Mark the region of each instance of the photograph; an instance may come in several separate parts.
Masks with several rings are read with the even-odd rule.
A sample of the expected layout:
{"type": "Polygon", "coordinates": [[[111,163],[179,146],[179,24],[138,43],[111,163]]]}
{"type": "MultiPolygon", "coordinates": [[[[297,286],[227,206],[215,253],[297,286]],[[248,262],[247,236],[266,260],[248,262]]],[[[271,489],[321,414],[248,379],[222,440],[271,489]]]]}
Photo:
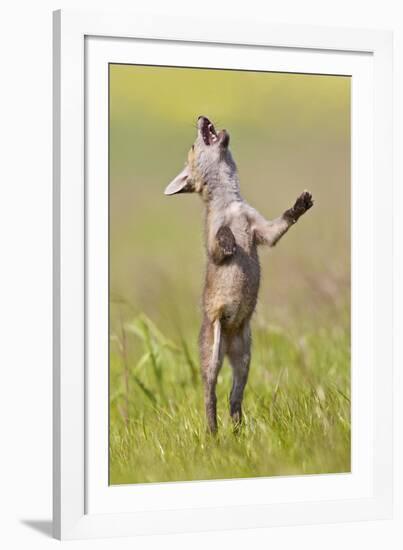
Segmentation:
{"type": "Polygon", "coordinates": [[[109,485],[113,485],[349,473],[351,469],[351,76],[207,68],[140,65],[109,63],[109,485]]]}

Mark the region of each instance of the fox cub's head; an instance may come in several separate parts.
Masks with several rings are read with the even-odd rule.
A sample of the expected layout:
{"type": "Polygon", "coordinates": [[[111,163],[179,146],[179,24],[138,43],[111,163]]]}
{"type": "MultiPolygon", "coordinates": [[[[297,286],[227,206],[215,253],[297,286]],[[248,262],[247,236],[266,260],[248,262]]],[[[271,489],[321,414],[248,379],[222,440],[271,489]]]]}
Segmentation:
{"type": "Polygon", "coordinates": [[[195,141],[188,153],[187,161],[184,168],[172,181],[165,189],[165,194],[168,195],[187,192],[196,192],[202,195],[205,200],[209,199],[214,191],[232,180],[231,175],[236,172],[236,167],[228,148],[230,137],[226,130],[216,131],[211,121],[207,117],[199,116],[197,123],[197,136],[195,141]]]}

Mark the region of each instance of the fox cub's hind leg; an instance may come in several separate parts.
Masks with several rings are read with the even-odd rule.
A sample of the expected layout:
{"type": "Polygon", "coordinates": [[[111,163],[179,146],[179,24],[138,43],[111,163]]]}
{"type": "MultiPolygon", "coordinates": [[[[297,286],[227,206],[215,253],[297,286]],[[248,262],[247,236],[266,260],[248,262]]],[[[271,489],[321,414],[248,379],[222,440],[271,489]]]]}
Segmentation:
{"type": "Polygon", "coordinates": [[[230,397],[230,414],[234,423],[235,427],[239,427],[242,421],[242,403],[244,391],[248,377],[251,354],[251,336],[249,323],[247,323],[241,331],[233,336],[229,344],[227,352],[233,372],[233,382],[230,397]]]}
{"type": "Polygon", "coordinates": [[[221,337],[221,324],[218,319],[213,323],[205,319],[202,326],[199,339],[202,374],[204,384],[205,398],[205,405],[208,428],[211,433],[217,432],[216,393],[216,387],[218,374],[222,365],[223,357],[223,343],[221,337]]]}

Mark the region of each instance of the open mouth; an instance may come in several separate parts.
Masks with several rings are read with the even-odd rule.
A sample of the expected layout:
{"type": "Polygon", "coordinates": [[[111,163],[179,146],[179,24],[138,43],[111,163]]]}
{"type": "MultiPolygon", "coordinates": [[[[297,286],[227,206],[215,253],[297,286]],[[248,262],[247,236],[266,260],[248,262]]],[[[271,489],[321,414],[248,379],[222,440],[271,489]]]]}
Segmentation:
{"type": "Polygon", "coordinates": [[[218,136],[214,126],[207,117],[199,117],[199,126],[202,138],[205,144],[209,146],[218,141],[218,136]]]}
{"type": "Polygon", "coordinates": [[[211,146],[217,144],[219,144],[221,148],[227,148],[229,144],[230,137],[227,131],[223,129],[217,132],[213,124],[207,117],[203,116],[199,116],[198,121],[198,128],[203,141],[206,146],[211,146]]]}

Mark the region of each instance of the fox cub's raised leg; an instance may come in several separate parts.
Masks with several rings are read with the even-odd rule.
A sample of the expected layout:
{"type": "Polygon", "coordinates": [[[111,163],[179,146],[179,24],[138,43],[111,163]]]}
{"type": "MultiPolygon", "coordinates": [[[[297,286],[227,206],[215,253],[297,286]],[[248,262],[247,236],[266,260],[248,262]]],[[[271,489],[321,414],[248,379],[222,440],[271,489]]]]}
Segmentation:
{"type": "Polygon", "coordinates": [[[292,223],[296,223],[301,216],[309,209],[313,206],[312,196],[308,191],[304,191],[297,199],[293,207],[289,209],[284,212],[283,217],[287,219],[292,223]]]}
{"type": "Polygon", "coordinates": [[[314,205],[310,192],[304,191],[297,199],[293,207],[287,210],[279,217],[271,221],[265,219],[261,214],[249,206],[247,212],[256,240],[257,244],[265,244],[269,246],[274,246],[279,240],[288,230],[291,226],[295,224],[304,213],[314,205]]]}
{"type": "Polygon", "coordinates": [[[205,318],[201,328],[199,341],[202,375],[204,384],[205,404],[206,413],[208,428],[211,433],[217,432],[216,393],[217,378],[223,361],[223,342],[221,338],[221,325],[219,319],[212,323],[205,318]]]}

